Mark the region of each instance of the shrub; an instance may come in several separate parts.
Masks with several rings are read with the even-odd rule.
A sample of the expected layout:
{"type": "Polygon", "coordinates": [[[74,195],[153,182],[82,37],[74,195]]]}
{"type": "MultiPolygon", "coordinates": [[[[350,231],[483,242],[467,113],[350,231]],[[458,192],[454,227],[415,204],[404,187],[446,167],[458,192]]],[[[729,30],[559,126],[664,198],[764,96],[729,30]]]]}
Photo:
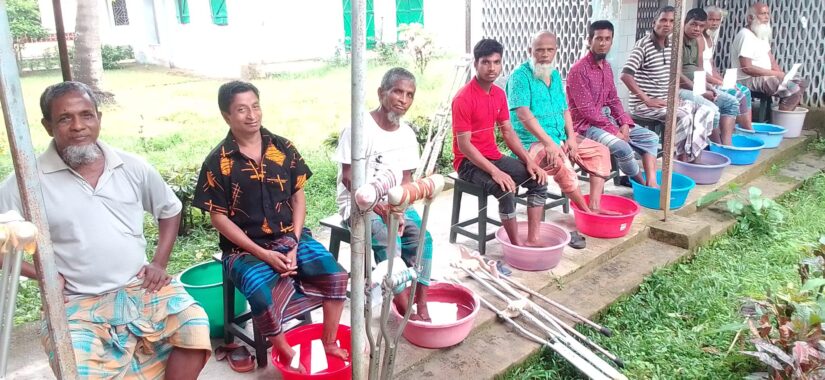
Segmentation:
{"type": "Polygon", "coordinates": [[[117,69],[121,68],[120,62],[126,60],[134,58],[134,53],[131,46],[119,46],[103,45],[101,53],[103,64],[103,68],[107,70],[117,69]]]}

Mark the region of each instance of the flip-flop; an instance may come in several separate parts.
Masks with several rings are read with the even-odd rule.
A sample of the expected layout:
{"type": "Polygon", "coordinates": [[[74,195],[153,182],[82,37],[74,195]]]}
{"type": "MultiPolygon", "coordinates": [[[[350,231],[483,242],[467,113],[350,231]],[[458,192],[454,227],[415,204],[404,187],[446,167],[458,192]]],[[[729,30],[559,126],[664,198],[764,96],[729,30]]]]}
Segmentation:
{"type": "Polygon", "coordinates": [[[230,368],[236,372],[243,373],[252,371],[255,367],[255,356],[250,353],[246,346],[233,343],[225,345],[215,348],[215,357],[218,362],[226,358],[229,363],[230,368]]]}
{"type": "Polygon", "coordinates": [[[569,243],[568,244],[571,248],[578,249],[582,249],[586,247],[586,241],[585,237],[580,234],[576,231],[571,231],[570,234],[571,235],[571,239],[569,243]]]}
{"type": "Polygon", "coordinates": [[[507,267],[505,265],[501,260],[498,261],[496,261],[496,268],[500,274],[506,276],[510,276],[513,272],[507,267]]]}

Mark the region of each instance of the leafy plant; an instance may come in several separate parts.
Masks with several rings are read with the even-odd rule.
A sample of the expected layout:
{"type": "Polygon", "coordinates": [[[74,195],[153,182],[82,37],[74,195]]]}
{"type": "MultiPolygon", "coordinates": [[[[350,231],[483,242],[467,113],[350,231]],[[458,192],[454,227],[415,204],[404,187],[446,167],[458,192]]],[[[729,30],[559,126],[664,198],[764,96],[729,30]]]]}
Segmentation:
{"type": "Polygon", "coordinates": [[[13,41],[13,46],[18,62],[21,63],[22,59],[22,51],[26,43],[46,37],[48,34],[41,24],[40,19],[40,13],[37,0],[7,0],[6,4],[8,15],[10,29],[13,41]]]}
{"type": "Polygon", "coordinates": [[[374,49],[378,56],[378,61],[383,64],[392,65],[399,63],[400,57],[401,43],[391,43],[377,42],[374,49]]]}
{"type": "MultiPolygon", "coordinates": [[[[436,166],[435,173],[447,174],[453,171],[452,163],[453,159],[452,146],[452,134],[448,132],[444,139],[441,151],[436,162],[436,166]]],[[[414,128],[421,152],[424,149],[427,142],[427,136],[431,133],[431,129],[434,128],[432,119],[424,116],[418,116],[410,121],[410,125],[414,128]]]]}
{"type": "Polygon", "coordinates": [[[753,301],[754,314],[750,315],[747,322],[756,351],[743,351],[743,353],[754,357],[771,368],[770,378],[775,380],[784,379],[812,379],[825,377],[825,342],[822,338],[822,323],[825,318],[825,300],[820,299],[821,287],[825,279],[819,278],[823,281],[808,281],[798,290],[792,283],[776,294],[770,294],[762,301],[753,301]]]}
{"type": "Polygon", "coordinates": [[[735,230],[739,232],[749,232],[762,233],[771,235],[776,232],[776,227],[784,222],[784,209],[777,203],[771,199],[762,196],[762,190],[756,187],[749,187],[746,194],[740,192],[740,186],[736,184],[732,184],[728,189],[716,191],[709,193],[700,199],[697,203],[697,207],[701,207],[715,202],[730,194],[734,196],[726,202],[727,211],[736,216],[739,223],[736,225],[735,230]]]}
{"type": "Polygon", "coordinates": [[[134,58],[134,53],[131,46],[121,46],[103,45],[101,53],[103,64],[103,68],[107,70],[118,69],[122,67],[121,64],[122,61],[134,58]]]}
{"type": "Polygon", "coordinates": [[[411,58],[419,74],[423,74],[429,62],[434,57],[434,47],[432,35],[424,29],[423,25],[418,23],[413,23],[409,24],[403,24],[399,26],[399,39],[402,43],[405,50],[411,58]]]}
{"type": "Polygon", "coordinates": [[[196,188],[199,172],[197,167],[185,167],[183,168],[174,168],[166,170],[161,173],[163,178],[171,188],[182,204],[181,219],[178,231],[178,236],[187,236],[195,224],[195,217],[191,206],[196,188]]]}
{"type": "Polygon", "coordinates": [[[825,154],[825,137],[818,137],[818,138],[810,142],[808,149],[812,151],[818,152],[820,154],[825,154]]]}

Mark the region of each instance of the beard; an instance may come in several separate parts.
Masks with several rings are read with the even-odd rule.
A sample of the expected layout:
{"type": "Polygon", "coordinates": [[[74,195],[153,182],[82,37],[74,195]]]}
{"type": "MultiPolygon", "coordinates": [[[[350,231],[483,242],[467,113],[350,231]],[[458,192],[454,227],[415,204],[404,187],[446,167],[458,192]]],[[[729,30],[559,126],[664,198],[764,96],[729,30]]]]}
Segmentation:
{"type": "Polygon", "coordinates": [[[711,42],[714,46],[717,42],[720,34],[720,29],[714,29],[716,30],[711,29],[707,29],[706,34],[710,39],[711,42]]]}
{"type": "Polygon", "coordinates": [[[602,60],[606,59],[607,55],[608,54],[603,54],[592,52],[593,56],[597,62],[602,60]]]}
{"type": "Polygon", "coordinates": [[[552,71],[553,71],[554,67],[553,63],[548,63],[544,64],[535,62],[535,59],[530,59],[530,68],[532,69],[534,77],[543,81],[546,82],[550,81],[552,71]]]}
{"type": "Polygon", "coordinates": [[[70,168],[75,169],[81,166],[89,164],[94,162],[102,156],[102,152],[95,142],[90,144],[82,145],[71,145],[63,149],[61,155],[64,161],[70,168]]]}
{"type": "Polygon", "coordinates": [[[395,126],[399,126],[403,115],[393,111],[388,110],[386,113],[387,118],[390,123],[395,126]]]}
{"type": "Polygon", "coordinates": [[[770,42],[772,38],[772,31],[770,23],[762,23],[757,20],[754,20],[751,29],[758,38],[766,42],[770,42]]]}

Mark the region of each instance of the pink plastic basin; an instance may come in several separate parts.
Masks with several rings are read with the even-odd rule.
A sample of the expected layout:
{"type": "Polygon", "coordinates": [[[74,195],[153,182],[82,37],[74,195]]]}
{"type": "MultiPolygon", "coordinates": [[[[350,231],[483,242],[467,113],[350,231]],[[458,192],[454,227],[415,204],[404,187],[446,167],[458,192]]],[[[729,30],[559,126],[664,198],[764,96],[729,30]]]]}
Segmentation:
{"type": "MultiPolygon", "coordinates": [[[[480,308],[480,303],[477,296],[470,290],[465,287],[456,284],[436,282],[431,284],[428,288],[427,298],[428,302],[455,303],[457,307],[457,313],[455,322],[443,324],[435,324],[427,322],[409,320],[402,334],[411,344],[425,348],[443,348],[452,346],[462,342],[469,334],[473,327],[475,318],[480,308]]],[[[393,303],[391,307],[393,315],[399,320],[403,319],[393,303]]]]}
{"type": "MultiPolygon", "coordinates": [[[[271,360],[274,365],[280,372],[283,380],[347,380],[351,379],[351,362],[327,355],[326,360],[328,365],[328,369],[312,374],[302,374],[292,370],[279,361],[277,351],[273,349],[271,355],[271,360]]],[[[285,338],[290,346],[300,345],[300,363],[308,372],[311,368],[311,341],[322,338],[323,324],[318,323],[299,327],[291,330],[285,333],[285,338]]],[[[339,325],[337,336],[340,347],[351,353],[351,331],[349,326],[343,325],[339,325]]]]}
{"type": "MultiPolygon", "coordinates": [[[[616,238],[624,236],[628,233],[635,217],[640,211],[640,206],[633,200],[619,196],[607,194],[602,194],[600,207],[605,210],[616,212],[622,214],[614,216],[590,213],[583,211],[577,207],[575,203],[571,202],[571,207],[574,213],[576,228],[582,233],[589,236],[599,238],[616,238]]],[[[584,195],[585,202],[589,202],[589,195],[584,195]]]]}
{"type": "MultiPolygon", "coordinates": [[[[502,244],[504,259],[510,266],[527,271],[540,271],[554,268],[561,260],[564,248],[569,242],[571,238],[569,232],[551,223],[543,222],[539,226],[539,238],[542,242],[543,247],[532,247],[518,246],[511,244],[507,233],[503,227],[499,228],[495,235],[497,240],[502,244]]],[[[523,222],[518,222],[518,230],[520,241],[527,241],[527,221],[523,222]]]]}

